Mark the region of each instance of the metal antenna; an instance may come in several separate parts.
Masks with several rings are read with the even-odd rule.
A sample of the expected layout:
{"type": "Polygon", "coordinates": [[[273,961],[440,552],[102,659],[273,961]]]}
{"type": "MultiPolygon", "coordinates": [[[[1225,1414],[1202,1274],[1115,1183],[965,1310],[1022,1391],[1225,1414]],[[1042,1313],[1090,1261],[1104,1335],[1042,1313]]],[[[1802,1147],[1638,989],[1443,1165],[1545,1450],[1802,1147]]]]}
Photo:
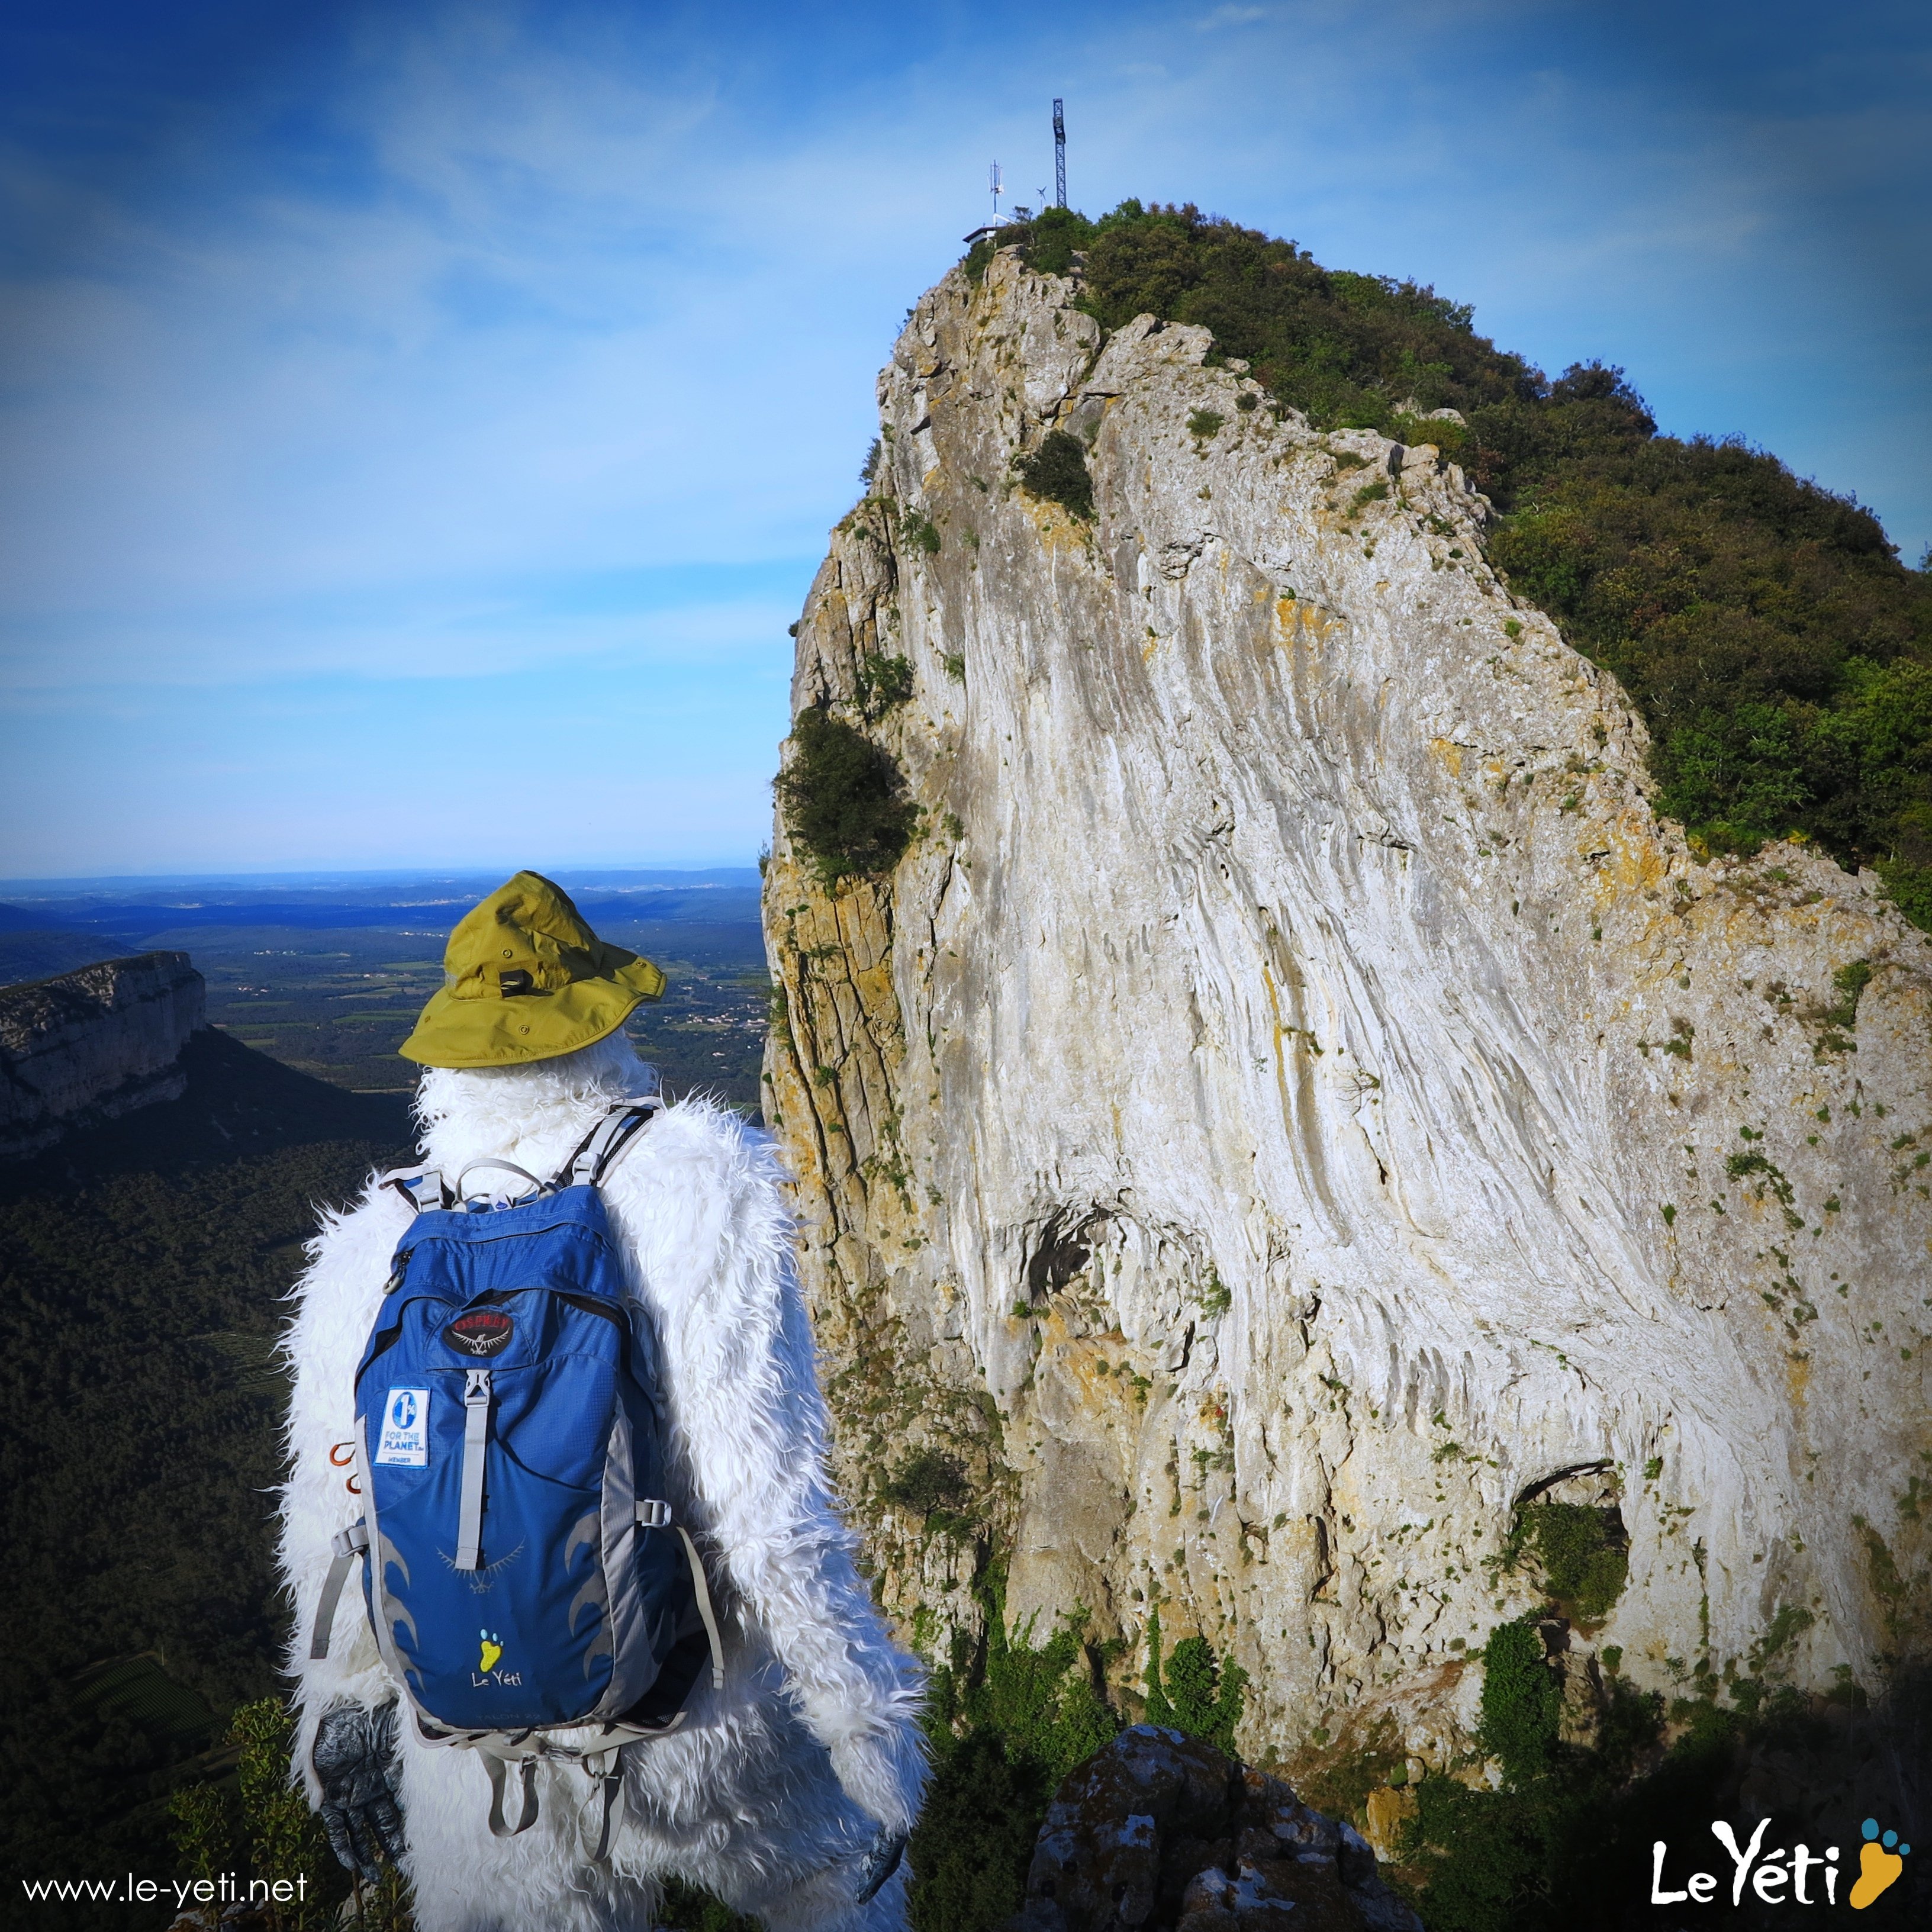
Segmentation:
{"type": "Polygon", "coordinates": [[[992,199],[993,220],[996,225],[999,220],[999,199],[1003,187],[1003,178],[1000,164],[995,160],[990,164],[988,171],[988,184],[992,199]]]}
{"type": "Polygon", "coordinates": [[[1052,124],[1054,140],[1056,205],[1064,208],[1066,205],[1066,139],[1062,100],[1057,97],[1053,102],[1052,124]]]}

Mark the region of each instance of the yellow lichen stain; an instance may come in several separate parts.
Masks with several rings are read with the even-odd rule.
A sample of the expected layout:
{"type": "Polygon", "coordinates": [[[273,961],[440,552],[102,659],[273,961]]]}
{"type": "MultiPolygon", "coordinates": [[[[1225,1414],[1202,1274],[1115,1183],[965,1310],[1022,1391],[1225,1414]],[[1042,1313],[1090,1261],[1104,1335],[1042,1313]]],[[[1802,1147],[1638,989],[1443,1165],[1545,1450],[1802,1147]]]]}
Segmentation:
{"type": "Polygon", "coordinates": [[[1091,536],[1088,528],[1057,505],[1030,498],[1022,499],[1043,547],[1049,551],[1090,550],[1091,536]]]}
{"type": "Polygon", "coordinates": [[[1437,738],[1430,741],[1430,751],[1453,778],[1461,778],[1464,748],[1446,739],[1437,738]]]}
{"type": "Polygon", "coordinates": [[[1318,605],[1285,595],[1275,599],[1274,606],[1277,646],[1286,650],[1298,644],[1318,650],[1329,632],[1339,627],[1339,620],[1318,605]]]}
{"type": "Polygon", "coordinates": [[[1669,878],[1670,856],[1655,835],[1648,814],[1627,808],[1607,823],[1588,824],[1581,827],[1576,852],[1580,862],[1590,852],[1608,848],[1608,858],[1591,868],[1592,893],[1600,915],[1628,901],[1652,904],[1652,927],[1680,916],[1681,908],[1666,902],[1661,896],[1669,878]],[[1645,895],[1658,896],[1647,902],[1645,895]]]}
{"type": "Polygon", "coordinates": [[[1283,1042],[1288,1034],[1280,1019],[1278,991],[1270,969],[1264,965],[1262,974],[1270,1012],[1272,1036],[1278,1093],[1283,1126],[1292,1132],[1293,1128],[1292,1114],[1288,1088],[1283,1042]]]}
{"type": "Polygon", "coordinates": [[[1795,1352],[1786,1354],[1786,1378],[1788,1396],[1793,1407],[1802,1407],[1806,1401],[1810,1373],[1810,1362],[1808,1354],[1795,1352]]]}
{"type": "Polygon", "coordinates": [[[1070,1334],[1064,1314],[1050,1305],[1036,1316],[1041,1364],[1050,1363],[1081,1390],[1082,1406],[1092,1414],[1094,1404],[1108,1399],[1118,1404],[1130,1396],[1133,1386],[1130,1376],[1118,1371],[1132,1369],[1128,1339],[1118,1329],[1098,1336],[1070,1334]]]}

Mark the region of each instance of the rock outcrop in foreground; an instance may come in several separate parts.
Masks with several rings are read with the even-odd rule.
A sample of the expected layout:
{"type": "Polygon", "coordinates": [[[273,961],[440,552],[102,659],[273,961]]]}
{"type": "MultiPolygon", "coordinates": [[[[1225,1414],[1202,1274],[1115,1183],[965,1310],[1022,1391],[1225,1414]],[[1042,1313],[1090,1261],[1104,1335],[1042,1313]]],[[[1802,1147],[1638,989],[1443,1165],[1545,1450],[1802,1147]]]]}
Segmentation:
{"type": "Polygon", "coordinates": [[[1381,1881],[1373,1850],[1352,1828],[1301,1804],[1288,1785],[1178,1732],[1139,1724],[1127,1730],[1072,1772],[1054,1796],[1027,1877],[1027,1902],[1004,1932],[1421,1932],[1421,1922],[1381,1881]]]}
{"type": "Polygon", "coordinates": [[[15,1157],[44,1149],[71,1129],[112,1118],[142,1106],[181,1097],[186,1080],[177,1063],[190,1034],[205,1024],[205,982],[184,952],[162,951],[91,965],[42,982],[0,990],[0,1157],[15,1157]]]}
{"type": "Polygon", "coordinates": [[[1566,1641],[1566,1724],[1587,1734],[1606,1670],[1665,1690],[1751,1673],[1819,1688],[1924,1646],[1932,1475],[1932,946],[1858,877],[1794,845],[1702,864],[1647,803],[1645,731],[1624,696],[1484,564],[1487,506],[1436,453],[1278,412],[1202,330],[1141,320],[1111,336],[1008,252],[976,286],[956,270],[917,305],[879,382],[884,445],[874,495],[839,526],[799,627],[795,708],[826,704],[890,750],[924,816],[892,874],[826,890],[779,825],[767,880],[767,932],[785,1007],[768,1055],[770,1112],[801,1180],[809,1280],[844,1466],[890,1604],[929,1647],[979,1625],[975,1567],[998,1550],[1013,1616],[1085,1609],[1130,1686],[1150,1605],[1174,1637],[1197,1629],[1250,1673],[1243,1747],[1256,1756],[1386,1710],[1426,1766],[1467,1744],[1478,1685],[1465,1663],[1497,1622],[1561,1594],[1523,1510],[1553,1501],[1602,1539],[1566,1641]],[[1082,442],[1094,486],[1091,522],[1017,488],[1015,460],[1058,428],[1082,442]]]}

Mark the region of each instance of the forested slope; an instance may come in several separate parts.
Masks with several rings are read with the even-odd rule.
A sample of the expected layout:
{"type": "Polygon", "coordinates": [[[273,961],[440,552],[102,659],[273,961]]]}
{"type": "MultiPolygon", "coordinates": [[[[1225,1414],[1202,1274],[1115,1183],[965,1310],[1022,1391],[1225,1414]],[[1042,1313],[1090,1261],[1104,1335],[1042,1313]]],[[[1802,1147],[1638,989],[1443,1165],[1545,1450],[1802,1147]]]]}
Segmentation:
{"type": "MultiPolygon", "coordinates": [[[[102,1660],[153,1650],[169,1678],[218,1713],[274,1688],[282,1623],[272,1573],[272,1520],[284,1389],[270,1352],[317,1203],[346,1199],[375,1164],[394,1160],[408,1144],[400,1098],[354,1095],[288,1069],[217,1033],[203,1032],[187,1048],[188,1092],[0,1172],[0,1513],[11,1580],[0,1616],[8,1864],[14,1874],[62,1877],[173,1870],[160,1801],[172,1764],[204,1748],[190,1695],[140,1714],[105,1718],[90,1706],[80,1672],[102,1660]]],[[[50,1909],[35,1923],[89,1922],[50,1909]]],[[[117,1906],[110,1922],[124,1927],[140,1917],[117,1906]]]]}

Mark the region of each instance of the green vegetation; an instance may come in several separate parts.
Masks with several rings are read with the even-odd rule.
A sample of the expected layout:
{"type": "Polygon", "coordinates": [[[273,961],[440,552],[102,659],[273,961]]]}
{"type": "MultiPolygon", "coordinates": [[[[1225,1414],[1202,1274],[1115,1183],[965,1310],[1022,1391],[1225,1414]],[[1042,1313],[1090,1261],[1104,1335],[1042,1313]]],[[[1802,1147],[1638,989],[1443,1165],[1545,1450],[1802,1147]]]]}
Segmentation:
{"type": "Polygon", "coordinates": [[[867,652],[860,656],[854,674],[868,717],[877,717],[908,700],[913,693],[914,681],[913,667],[905,656],[867,652]]]}
{"type": "Polygon", "coordinates": [[[1729,1747],[1714,1753],[1695,1732],[1651,1779],[1626,1789],[1661,1730],[1660,1699],[1639,1696],[1613,1676],[1608,1687],[1610,1712],[1596,1750],[1564,1745],[1557,1736],[1562,1700],[1535,1627],[1514,1622],[1498,1627],[1485,1646],[1480,1742],[1503,1768],[1502,1790],[1473,1789],[1451,1778],[1428,1776],[1415,1787],[1417,1806],[1400,1856],[1425,1884],[1424,1909],[1430,1932],[1556,1932],[1558,1927],[1618,1924],[1634,1888],[1639,1838],[1663,1811],[1683,1803],[1686,1817],[1696,1813],[1696,1793],[1714,1781],[1729,1747]]]}
{"type": "MultiPolygon", "coordinates": [[[[974,1587],[986,1618],[984,1647],[975,1655],[961,1643],[948,1663],[934,1670],[926,1723],[933,1746],[935,1774],[921,1821],[910,1841],[910,1915],[915,1932],[990,1932],[1019,1908],[1035,1840],[1054,1792],[1069,1772],[1116,1735],[1123,1722],[1105,1700],[1102,1672],[1109,1652],[1088,1640],[1084,1611],[1076,1611],[1042,1645],[1034,1643],[1034,1619],[1009,1625],[1000,1571],[991,1566],[974,1587]]],[[[1145,1719],[1232,1750],[1247,1680],[1238,1666],[1222,1664],[1206,1639],[1184,1639],[1163,1661],[1158,1612],[1149,1616],[1145,1719]]],[[[886,1493],[904,1506],[945,1510],[958,1506],[964,1476],[950,1457],[922,1451],[896,1476],[886,1493]]]]}
{"type": "MultiPolygon", "coordinates": [[[[1399,1855],[1430,1932],[1609,1932],[1633,1923],[1633,1906],[1647,1894],[1652,1845],[1660,1838],[1680,1848],[1703,1838],[1703,1821],[1735,1813],[1738,1785],[1755,1762],[1805,1766],[1805,1790],[1774,1810],[1768,1844],[1807,1836],[1807,1820],[1852,1810],[1871,1788],[1873,1764],[1886,1749],[1919,1752],[1932,1705],[1922,1678],[1900,1683],[1889,1710],[1874,1716],[1850,1701],[1829,1715],[1828,1701],[1767,1686],[1760,1676],[1703,1676],[1700,1694],[1672,1701],[1634,1690],[1618,1675],[1622,1652],[1605,1649],[1594,1744],[1568,1743],[1559,1734],[1563,1705],[1556,1667],[1533,1622],[1499,1625],[1485,1644],[1479,1743],[1502,1772],[1501,1789],[1473,1788],[1454,1778],[1431,1774],[1414,1786],[1417,1808],[1399,1855]],[[1721,1687],[1736,1708],[1720,1706],[1721,1687]]],[[[1756,1654],[1754,1669],[1810,1620],[1804,1611],[1780,1614],[1756,1654]]]]}
{"type": "Polygon", "coordinates": [[[929,1532],[970,1534],[976,1522],[971,1512],[971,1486],[966,1472],[955,1458],[935,1449],[919,1450],[880,1490],[883,1499],[921,1517],[929,1532]]]}
{"type": "Polygon", "coordinates": [[[1863,992],[1874,976],[1874,969],[1868,960],[1858,959],[1835,971],[1832,982],[1839,997],[1835,1003],[1818,1016],[1826,1025],[1850,1031],[1856,1027],[1858,1005],[1863,992]]]}
{"type": "Polygon", "coordinates": [[[1568,1612],[1585,1622],[1594,1623],[1606,1617],[1622,1594],[1628,1573],[1628,1544],[1620,1512],[1616,1508],[1541,1502],[1526,1506],[1519,1517],[1524,1540],[1539,1558],[1550,1597],[1568,1612]]]}
{"type": "Polygon", "coordinates": [[[1023,489],[1036,498],[1057,502],[1082,519],[1090,520],[1094,514],[1093,486],[1084,449],[1077,438],[1064,430],[1054,430],[1046,435],[1036,450],[1018,458],[1016,465],[1023,489]]]}
{"type": "Polygon", "coordinates": [[[940,534],[934,525],[922,514],[908,508],[901,514],[901,533],[910,544],[928,554],[937,554],[941,546],[940,534]]]}
{"type": "Polygon", "coordinates": [[[1202,409],[1192,412],[1186,422],[1190,435],[1203,440],[1212,439],[1225,424],[1226,418],[1218,412],[1202,409]]]}
{"type": "Polygon", "coordinates": [[[1561,1712],[1560,1687],[1546,1665],[1544,1643],[1535,1624],[1514,1622],[1494,1630],[1484,1648],[1485,1671],[1478,1737],[1482,1748],[1502,1765],[1507,1782],[1518,1785],[1535,1778],[1547,1768],[1561,1712]]]}
{"type": "MultiPolygon", "coordinates": [[[[294,1726],[290,1713],[279,1698],[270,1696],[244,1704],[235,1712],[217,1763],[226,1767],[216,1779],[177,1786],[167,1803],[180,1876],[218,1879],[224,1873],[236,1874],[244,1893],[254,1883],[290,1886],[292,1895],[279,1903],[269,1892],[263,1900],[268,1932],[307,1932],[333,1923],[351,1888],[350,1877],[338,1864],[303,1791],[290,1786],[288,1774],[294,1726]]],[[[382,1885],[362,1894],[362,1924],[370,1932],[406,1932],[410,1923],[407,1886],[394,1869],[386,1867],[382,1885]]]]}
{"type": "Polygon", "coordinates": [[[1147,1688],[1146,1721],[1177,1730],[1210,1744],[1232,1755],[1235,1753],[1234,1735],[1244,1707],[1246,1674],[1238,1664],[1220,1664],[1212,1646],[1199,1636],[1180,1640],[1163,1666],[1161,1654],[1162,1634],[1158,1609],[1150,1610],[1147,1632],[1148,1655],[1144,1680],[1147,1688]]]}
{"type": "Polygon", "coordinates": [[[1411,282],[1323,268],[1294,244],[1180,208],[1129,201],[1096,221],[1057,208],[1005,233],[1035,268],[1079,274],[1082,306],[1111,328],[1144,313],[1211,329],[1217,358],[1243,357],[1277,404],[1301,410],[1318,428],[1369,427],[1455,458],[1503,514],[1487,550],[1514,590],[1557,618],[1570,644],[1616,674],[1650,726],[1660,806],[1706,849],[1751,853],[1768,838],[1802,833],[1846,866],[1874,866],[1907,916],[1932,931],[1932,578],[1903,566],[1869,511],[1795,476],[1772,456],[1737,442],[1660,436],[1641,398],[1615,368],[1578,363],[1554,380],[1474,332],[1472,310],[1411,282]]]}
{"type": "Polygon", "coordinates": [[[1210,1265],[1207,1281],[1195,1297],[1204,1315],[1210,1318],[1216,1318],[1226,1313],[1232,1306],[1232,1292],[1220,1276],[1217,1269],[1210,1265]]]}
{"type": "Polygon", "coordinates": [[[1066,1619],[1043,1646],[1033,1644],[1034,1620],[1008,1628],[1001,1580],[996,1571],[983,1578],[978,1591],[987,1616],[986,1647],[976,1658],[957,1650],[950,1664],[934,1670],[926,1721],[934,1751],[934,1774],[920,1821],[910,1841],[910,1916],[916,1932],[988,1932],[1018,1909],[1035,1839],[1054,1789],[1070,1770],[1112,1737],[1120,1726],[1099,1689],[1099,1660],[1085,1641],[1083,1615],[1066,1619]]]}
{"type": "Polygon", "coordinates": [[[884,749],[821,706],[801,712],[793,724],[793,758],[774,782],[790,835],[811,858],[822,882],[830,886],[848,878],[888,871],[903,854],[917,821],[918,808],[906,800],[898,766],[884,749]]]}
{"type": "MultiPolygon", "coordinates": [[[[0,1832],[12,1872],[62,1876],[172,1870],[170,1791],[209,1774],[225,1714],[273,1692],[284,1624],[272,1564],[273,1498],[285,1389],[272,1349],[317,1204],[348,1199],[373,1166],[406,1157],[406,1118],[400,1097],[350,1094],[211,1032],[195,1036],[183,1057],[188,1088],[181,1100],[141,1110],[0,1174],[1,1533],[14,1578],[0,1611],[0,1778],[11,1796],[0,1832]]],[[[46,1924],[127,1928],[166,1922],[128,1906],[47,1908],[46,1924]]]]}

